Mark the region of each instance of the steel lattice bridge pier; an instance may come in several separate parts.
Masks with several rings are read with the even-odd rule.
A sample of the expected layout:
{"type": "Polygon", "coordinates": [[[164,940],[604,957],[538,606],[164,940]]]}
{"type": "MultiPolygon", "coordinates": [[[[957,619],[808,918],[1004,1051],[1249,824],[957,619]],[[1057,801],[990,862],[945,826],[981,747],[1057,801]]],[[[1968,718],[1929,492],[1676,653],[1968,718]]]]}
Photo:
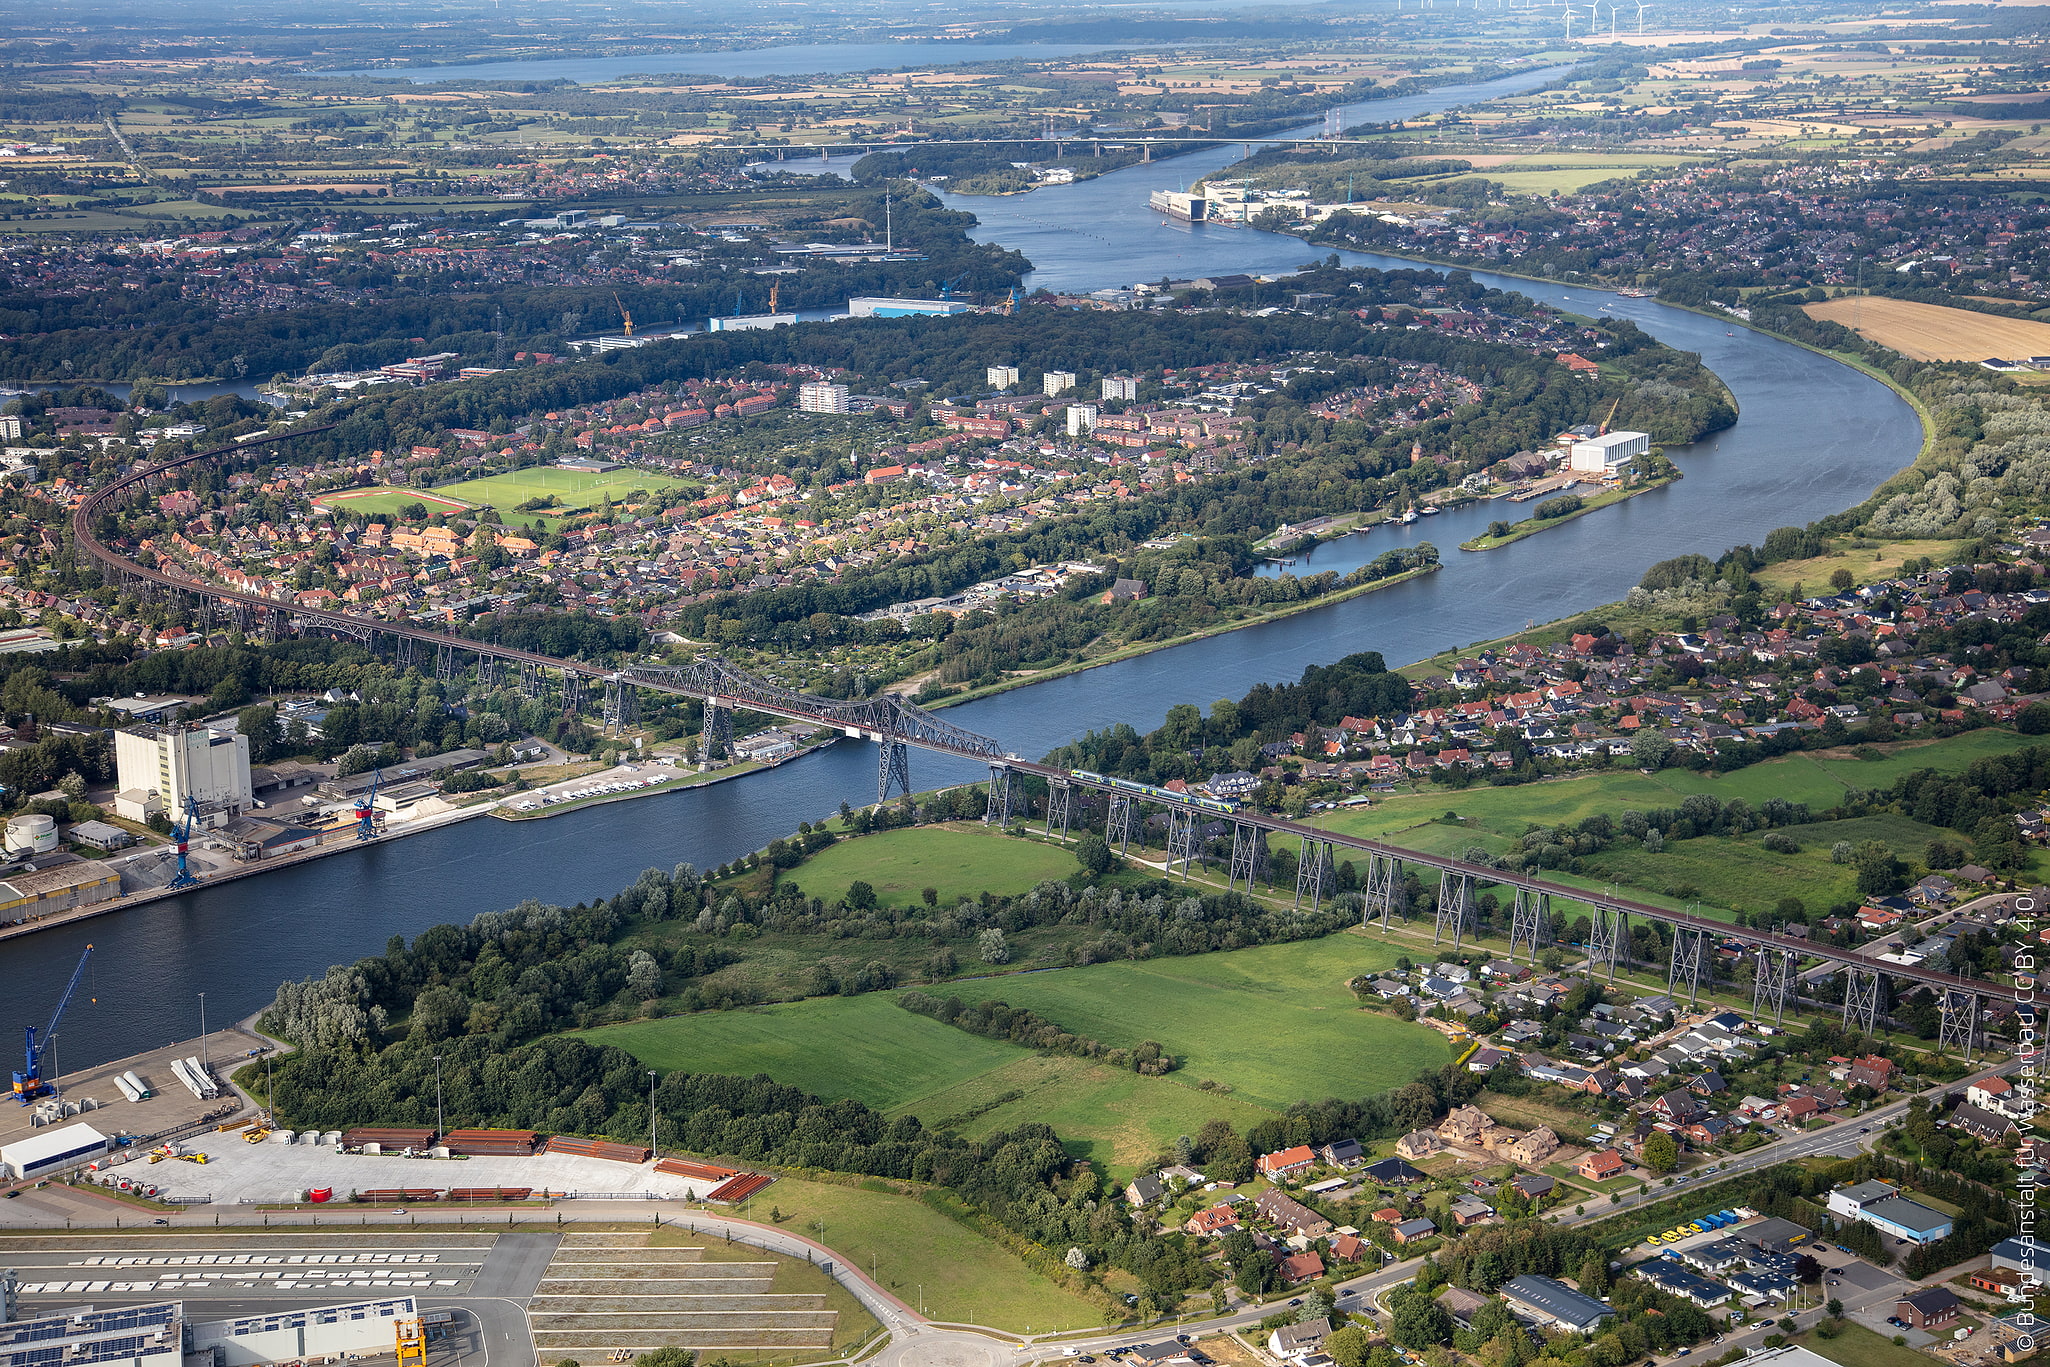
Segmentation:
{"type": "Polygon", "coordinates": [[[2013,1002],[2034,1019],[2034,978],[2013,984],[1964,977],[1768,932],[1337,832],[1127,781],[1025,761],[992,739],[952,724],[892,694],[851,701],[805,695],[706,656],[682,666],[631,665],[617,670],[458,636],[427,624],[304,609],[292,602],[204,581],[176,569],[144,567],[99,538],[102,517],[181,467],[329,430],[332,425],[276,434],[143,467],[89,495],[72,512],[75,554],[130,591],[189,604],[205,627],[229,621],[252,636],[331,635],[386,652],[397,667],[433,667],[440,678],[452,678],[472,657],[484,686],[516,686],[529,697],[558,697],[566,713],[580,711],[588,688],[602,688],[604,725],[614,735],[632,728],[640,689],[701,701],[707,744],[731,744],[733,712],[745,710],[830,729],[878,745],[878,801],[912,792],[908,754],[912,748],[987,765],[989,773],[986,821],[1008,824],[1019,799],[1013,780],[1024,776],[1044,783],[1046,832],[1071,835],[1081,814],[1078,792],[1105,796],[1105,837],[1115,850],[1128,849],[1141,807],[1159,809],[1167,820],[1167,875],[1188,878],[1202,859],[1205,825],[1218,824],[1230,841],[1229,886],[1251,889],[1276,838],[1299,845],[1294,906],[1317,906],[1337,893],[1335,869],[1341,850],[1353,856],[1361,877],[1362,925],[1406,920],[1409,875],[1438,878],[1433,942],[1459,945],[1479,932],[1479,891],[1485,886],[1510,899],[1510,957],[1536,958],[1552,939],[1552,900],[1587,905],[1592,929],[1583,950],[1592,970],[1614,980],[1619,966],[1633,964],[1631,922],[1663,926],[1668,934],[1668,990],[1697,1000],[1705,980],[1712,985],[1716,946],[1735,940],[1754,967],[1754,1014],[1777,1021],[1797,1005],[1803,959],[1828,963],[1845,978],[1844,1021],[1874,1034],[1886,1018],[1889,981],[1903,981],[1932,990],[1942,1013],[1939,1044],[1972,1054],[1988,1003],[2013,1002]]]}

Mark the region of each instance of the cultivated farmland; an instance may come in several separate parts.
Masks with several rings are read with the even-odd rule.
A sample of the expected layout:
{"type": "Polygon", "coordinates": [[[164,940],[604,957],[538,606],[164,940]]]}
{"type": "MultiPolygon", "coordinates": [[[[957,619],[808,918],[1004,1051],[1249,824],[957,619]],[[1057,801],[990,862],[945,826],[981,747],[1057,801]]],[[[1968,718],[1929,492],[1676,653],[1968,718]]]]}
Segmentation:
{"type": "Polygon", "coordinates": [[[2018,358],[2050,354],[2050,324],[2021,320],[1909,301],[1865,296],[1846,296],[1802,306],[1811,317],[1837,322],[1912,359],[1928,361],[1975,361],[1990,358],[2018,358]]]}

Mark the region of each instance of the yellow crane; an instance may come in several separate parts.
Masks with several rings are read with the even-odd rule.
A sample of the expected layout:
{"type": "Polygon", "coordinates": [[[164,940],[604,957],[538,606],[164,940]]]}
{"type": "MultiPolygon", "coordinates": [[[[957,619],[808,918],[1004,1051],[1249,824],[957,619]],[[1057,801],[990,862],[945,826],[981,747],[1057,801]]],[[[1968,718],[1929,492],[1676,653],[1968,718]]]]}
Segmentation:
{"type": "Polygon", "coordinates": [[[395,1351],[398,1367],[424,1367],[427,1359],[425,1335],[422,1322],[418,1318],[398,1321],[395,1325],[395,1351]]]}
{"type": "Polygon", "coordinates": [[[613,291],[615,302],[621,313],[624,325],[625,335],[630,338],[633,334],[634,324],[632,317],[617,292],[613,291]]]}
{"type": "Polygon", "coordinates": [[[1600,427],[1598,435],[1604,436],[1608,434],[1610,424],[1620,406],[1620,395],[1614,402],[1608,415],[1606,415],[1600,427]]]}
{"type": "Polygon", "coordinates": [[[772,285],[768,311],[772,315],[777,312],[780,287],[780,281],[774,281],[772,285]]]}

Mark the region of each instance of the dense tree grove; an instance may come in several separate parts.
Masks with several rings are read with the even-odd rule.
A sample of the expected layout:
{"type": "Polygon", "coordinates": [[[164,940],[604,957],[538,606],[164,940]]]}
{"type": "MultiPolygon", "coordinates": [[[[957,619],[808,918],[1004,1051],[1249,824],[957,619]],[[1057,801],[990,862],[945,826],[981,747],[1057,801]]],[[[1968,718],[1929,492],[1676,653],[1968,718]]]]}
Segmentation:
{"type": "Polygon", "coordinates": [[[1047,763],[1163,783],[1173,778],[1197,779],[1224,768],[1251,769],[1259,763],[1259,746],[1286,740],[1291,734],[1316,726],[1336,726],[1347,716],[1384,717],[1408,711],[1412,688],[1405,678],[1388,670],[1379,652],[1358,652],[1329,665],[1309,666],[1295,684],[1258,684],[1237,702],[1218,700],[1207,718],[1192,703],[1172,706],[1161,726],[1143,736],[1123,722],[1103,732],[1093,731],[1049,754],[1047,763]]]}
{"type": "Polygon", "coordinates": [[[920,991],[905,991],[895,999],[901,1008],[936,1019],[962,1030],[990,1038],[1001,1039],[1054,1054],[1094,1059],[1147,1075],[1161,1075],[1178,1067],[1178,1060],[1156,1041],[1145,1041],[1129,1049],[1111,1046],[1092,1038],[1071,1033],[1033,1011],[992,999],[968,1006],[957,996],[942,998],[920,991]]]}
{"type": "MultiPolygon", "coordinates": [[[[394,362],[422,351],[452,350],[489,364],[510,348],[565,352],[568,338],[617,319],[613,284],[547,286],[475,283],[471,289],[453,289],[447,277],[408,277],[374,266],[343,267],[336,283],[379,292],[374,310],[343,302],[233,315],[183,295],[174,280],[134,293],[82,297],[16,292],[0,297],[0,325],[14,337],[0,361],[0,378],[26,380],[76,371],[112,379],[167,378],[365,368],[394,362]]],[[[899,188],[891,216],[896,244],[926,254],[923,262],[879,264],[820,263],[781,280],[781,306],[818,310],[842,305],[848,297],[936,289],[940,281],[960,278],[962,290],[997,294],[1017,283],[1030,265],[1020,253],[967,238],[973,215],[945,209],[934,195],[899,188]]],[[[642,322],[687,322],[735,310],[735,289],[719,271],[677,284],[621,284],[616,287],[626,307],[642,322]]],[[[840,191],[845,215],[882,224],[881,188],[840,191]]]]}

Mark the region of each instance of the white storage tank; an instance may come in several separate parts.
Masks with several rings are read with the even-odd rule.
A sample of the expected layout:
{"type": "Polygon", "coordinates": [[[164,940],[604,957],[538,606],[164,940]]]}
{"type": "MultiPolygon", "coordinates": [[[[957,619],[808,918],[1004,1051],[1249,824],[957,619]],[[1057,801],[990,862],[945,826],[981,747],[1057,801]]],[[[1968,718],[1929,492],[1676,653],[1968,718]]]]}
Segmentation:
{"type": "Polygon", "coordinates": [[[342,1136],[342,1132],[338,1130],[332,1130],[323,1133],[320,1143],[331,1146],[339,1146],[342,1136]]]}
{"type": "Polygon", "coordinates": [[[270,1135],[269,1142],[288,1145],[294,1142],[296,1132],[290,1129],[277,1129],[270,1135]]]}
{"type": "Polygon", "coordinates": [[[8,818],[4,840],[6,852],[10,854],[36,854],[54,852],[57,847],[57,833],[54,819],[46,815],[29,814],[8,818]]]}

